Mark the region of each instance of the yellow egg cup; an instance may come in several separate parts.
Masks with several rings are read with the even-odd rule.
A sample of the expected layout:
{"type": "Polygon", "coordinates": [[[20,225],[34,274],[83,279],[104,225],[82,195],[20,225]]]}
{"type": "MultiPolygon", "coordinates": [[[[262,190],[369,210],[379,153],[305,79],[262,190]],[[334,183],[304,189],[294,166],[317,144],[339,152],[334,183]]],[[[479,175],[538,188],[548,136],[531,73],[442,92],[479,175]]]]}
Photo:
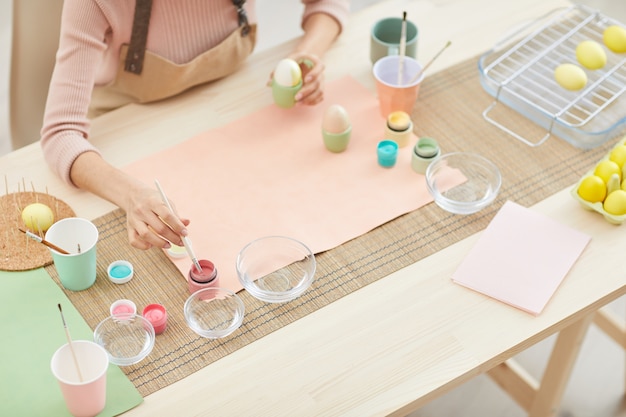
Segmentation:
{"type": "MultiPolygon", "coordinates": [[[[581,198],[578,193],[578,190],[583,179],[588,176],[594,174],[594,169],[597,164],[597,162],[592,169],[582,176],[576,184],[570,191],[570,193],[574,199],[578,201],[583,208],[600,213],[605,219],[609,223],[617,225],[621,225],[626,219],[626,214],[622,215],[613,215],[605,211],[602,202],[592,203],[581,198]]],[[[612,150],[617,147],[626,145],[626,136],[621,140],[607,153],[605,157],[598,162],[608,158],[612,150]]]]}

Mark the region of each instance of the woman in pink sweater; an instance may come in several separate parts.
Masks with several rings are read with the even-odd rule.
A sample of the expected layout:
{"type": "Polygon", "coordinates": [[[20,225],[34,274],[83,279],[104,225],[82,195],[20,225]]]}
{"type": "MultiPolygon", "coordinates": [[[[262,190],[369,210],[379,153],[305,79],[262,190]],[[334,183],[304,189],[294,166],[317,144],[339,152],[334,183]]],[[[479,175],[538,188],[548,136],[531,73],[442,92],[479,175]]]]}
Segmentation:
{"type": "MultiPolygon", "coordinates": [[[[147,249],[153,246],[167,248],[172,243],[182,245],[181,236],[187,235],[189,220],[172,215],[153,186],[138,181],[106,162],[95,147],[88,142],[90,117],[131,102],[150,102],[177,94],[193,86],[221,78],[233,72],[253,50],[256,34],[255,0],[73,0],[64,0],[60,42],[45,111],[41,143],[45,158],[54,171],[69,184],[96,194],[126,211],[129,242],[136,248],[147,249]]],[[[304,85],[296,99],[303,104],[312,105],[319,103],[323,97],[322,83],[324,66],[321,58],[340,33],[348,14],[348,0],[302,0],[305,6],[302,22],[304,34],[289,57],[299,62],[312,61],[313,67],[305,76],[304,85]]]]}

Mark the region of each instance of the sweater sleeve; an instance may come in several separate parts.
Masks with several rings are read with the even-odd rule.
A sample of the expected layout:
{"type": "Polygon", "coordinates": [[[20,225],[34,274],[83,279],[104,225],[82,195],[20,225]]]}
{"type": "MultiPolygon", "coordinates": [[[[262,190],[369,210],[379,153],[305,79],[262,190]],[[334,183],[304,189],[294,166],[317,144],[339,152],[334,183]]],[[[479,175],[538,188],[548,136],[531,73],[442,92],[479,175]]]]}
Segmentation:
{"type": "Polygon", "coordinates": [[[90,125],[87,115],[95,78],[105,49],[105,35],[109,27],[106,17],[96,1],[88,0],[75,1],[65,0],[63,8],[60,39],[47,99],[41,136],[41,144],[45,160],[55,173],[69,184],[73,185],[70,178],[70,169],[75,159],[84,152],[98,150],[87,140],[90,125]]]}
{"type": "Polygon", "coordinates": [[[302,19],[302,25],[310,15],[317,13],[324,13],[334,18],[340,26],[340,31],[342,31],[347,21],[349,14],[349,0],[301,0],[305,7],[302,19]]]}

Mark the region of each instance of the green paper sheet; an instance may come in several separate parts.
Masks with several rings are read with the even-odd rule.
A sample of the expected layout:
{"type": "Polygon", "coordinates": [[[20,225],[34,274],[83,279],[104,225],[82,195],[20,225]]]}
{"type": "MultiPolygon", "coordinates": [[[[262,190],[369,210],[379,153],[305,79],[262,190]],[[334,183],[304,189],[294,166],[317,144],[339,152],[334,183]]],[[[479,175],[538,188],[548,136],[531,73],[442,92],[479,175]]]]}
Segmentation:
{"type": "MultiPolygon", "coordinates": [[[[59,386],[50,369],[50,360],[54,352],[67,341],[58,307],[60,302],[68,328],[73,340],[93,340],[93,332],[62,291],[42,267],[31,271],[17,272],[0,271],[0,415],[16,417],[25,416],[70,416],[63,399],[59,386]]],[[[107,395],[106,406],[100,416],[116,416],[140,404],[143,400],[138,391],[118,366],[110,364],[107,375],[107,395]]]]}

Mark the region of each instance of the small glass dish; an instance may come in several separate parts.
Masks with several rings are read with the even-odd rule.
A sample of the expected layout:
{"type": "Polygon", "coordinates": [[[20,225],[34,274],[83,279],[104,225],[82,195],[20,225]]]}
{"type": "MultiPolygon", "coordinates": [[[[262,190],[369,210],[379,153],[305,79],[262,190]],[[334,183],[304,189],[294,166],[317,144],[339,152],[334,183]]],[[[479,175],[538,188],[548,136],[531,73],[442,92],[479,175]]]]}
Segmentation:
{"type": "Polygon", "coordinates": [[[308,247],[298,240],[282,236],[267,236],[255,240],[246,245],[239,253],[236,262],[236,268],[239,281],[248,292],[256,298],[269,303],[281,303],[291,301],[304,293],[310,286],[313,281],[316,267],[316,263],[314,255],[308,247]]]}
{"type": "Polygon", "coordinates": [[[478,212],[493,202],[498,194],[502,183],[501,174],[497,166],[487,159],[477,154],[461,152],[455,152],[442,155],[429,164],[425,174],[427,187],[435,202],[438,206],[451,213],[465,215],[478,212]],[[461,184],[447,188],[444,187],[450,176],[451,170],[457,170],[465,179],[461,184]]]}
{"type": "Polygon", "coordinates": [[[203,337],[213,339],[225,337],[229,335],[242,325],[245,309],[243,302],[235,293],[227,289],[218,287],[211,287],[196,291],[188,297],[183,307],[185,319],[188,325],[194,332],[203,337]]]}
{"type": "Polygon", "coordinates": [[[128,315],[109,316],[98,324],[94,331],[94,341],[105,349],[108,353],[110,362],[117,365],[124,366],[136,364],[146,357],[153,349],[155,341],[155,334],[153,326],[150,322],[140,315],[134,314],[126,314],[128,315]]]}

